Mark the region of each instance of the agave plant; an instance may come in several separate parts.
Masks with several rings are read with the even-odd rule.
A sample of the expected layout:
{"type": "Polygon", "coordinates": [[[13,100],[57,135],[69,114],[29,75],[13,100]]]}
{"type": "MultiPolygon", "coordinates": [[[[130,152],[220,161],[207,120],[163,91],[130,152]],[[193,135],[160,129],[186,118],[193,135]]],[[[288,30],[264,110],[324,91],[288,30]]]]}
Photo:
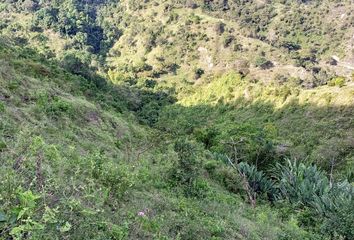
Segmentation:
{"type": "Polygon", "coordinates": [[[342,239],[354,239],[354,216],[353,212],[354,200],[354,186],[347,181],[336,183],[332,185],[331,191],[323,195],[316,197],[312,203],[313,207],[316,211],[324,220],[322,226],[322,230],[332,235],[335,234],[344,238],[342,239]]]}
{"type": "Polygon", "coordinates": [[[313,200],[312,205],[320,215],[326,216],[328,213],[337,211],[339,207],[340,208],[346,205],[349,205],[354,206],[354,186],[352,186],[347,180],[342,182],[334,183],[332,186],[331,190],[328,192],[320,196],[316,196],[313,200]]]}
{"type": "Polygon", "coordinates": [[[286,199],[293,203],[298,203],[309,206],[317,198],[326,194],[328,194],[331,188],[330,183],[324,172],[320,171],[316,166],[307,166],[303,163],[299,163],[296,161],[287,160],[285,165],[277,164],[275,172],[275,178],[279,192],[279,198],[286,199]]]}
{"type": "Polygon", "coordinates": [[[277,191],[274,184],[272,180],[268,179],[266,175],[262,171],[258,171],[254,165],[249,165],[248,163],[242,162],[238,164],[238,168],[241,174],[244,174],[252,191],[258,194],[265,194],[269,197],[268,198],[272,200],[277,195],[277,191]]]}

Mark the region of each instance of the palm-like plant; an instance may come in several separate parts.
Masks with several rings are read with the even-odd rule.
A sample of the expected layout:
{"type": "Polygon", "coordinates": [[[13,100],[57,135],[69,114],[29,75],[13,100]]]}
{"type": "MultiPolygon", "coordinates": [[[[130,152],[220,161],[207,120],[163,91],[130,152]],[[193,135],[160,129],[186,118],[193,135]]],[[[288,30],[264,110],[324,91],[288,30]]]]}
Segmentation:
{"type": "Polygon", "coordinates": [[[328,233],[334,238],[340,236],[344,239],[354,239],[354,215],[352,212],[354,204],[354,186],[347,181],[331,183],[324,173],[314,166],[307,166],[302,163],[294,162],[287,160],[287,164],[283,165],[277,164],[275,174],[276,186],[279,190],[279,198],[283,199],[287,199],[292,203],[307,206],[313,209],[318,215],[323,222],[322,226],[322,230],[328,233]]]}
{"type": "Polygon", "coordinates": [[[284,199],[288,199],[292,203],[298,203],[309,206],[317,198],[326,194],[328,194],[331,188],[330,183],[324,172],[320,171],[316,166],[307,166],[303,163],[299,163],[296,161],[287,160],[285,165],[277,164],[275,172],[275,179],[279,190],[279,194],[278,198],[284,199]]]}
{"type": "Polygon", "coordinates": [[[269,199],[274,199],[274,197],[277,193],[277,191],[273,182],[265,175],[263,171],[258,171],[254,165],[249,165],[248,163],[242,162],[238,164],[238,166],[239,172],[245,176],[247,180],[250,187],[254,193],[261,194],[265,194],[267,195],[269,199]]]}

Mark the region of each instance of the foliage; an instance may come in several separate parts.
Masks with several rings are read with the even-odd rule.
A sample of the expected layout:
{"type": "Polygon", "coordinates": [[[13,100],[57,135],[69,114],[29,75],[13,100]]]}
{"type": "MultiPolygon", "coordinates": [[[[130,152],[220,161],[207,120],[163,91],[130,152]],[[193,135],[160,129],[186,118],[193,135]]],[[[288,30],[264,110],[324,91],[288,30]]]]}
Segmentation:
{"type": "Polygon", "coordinates": [[[288,199],[291,202],[295,204],[298,203],[306,205],[311,205],[316,197],[324,195],[330,191],[330,186],[329,181],[323,172],[319,171],[316,166],[306,166],[305,164],[294,161],[287,160],[287,165],[282,165],[278,164],[276,172],[277,174],[278,187],[280,191],[280,197],[288,199]]]}
{"type": "Polygon", "coordinates": [[[195,79],[199,79],[205,72],[202,68],[196,68],[194,72],[194,77],[195,79]]]}
{"type": "Polygon", "coordinates": [[[0,102],[0,112],[4,112],[5,111],[5,107],[4,103],[0,102]]]}
{"type": "Polygon", "coordinates": [[[348,240],[354,236],[352,230],[353,216],[350,212],[349,207],[353,204],[354,190],[353,186],[346,181],[331,183],[327,178],[324,173],[319,170],[314,166],[306,166],[305,164],[296,162],[297,161],[291,162],[289,159],[285,165],[277,164],[276,176],[278,190],[279,188],[280,197],[288,199],[292,204],[311,207],[315,211],[322,217],[321,231],[324,231],[332,236],[332,238],[338,238],[343,237],[348,240]]]}
{"type": "Polygon", "coordinates": [[[344,77],[336,77],[334,78],[328,82],[329,87],[330,86],[334,86],[343,87],[345,85],[345,81],[346,82],[344,77]]]}
{"type": "Polygon", "coordinates": [[[273,63],[272,62],[268,60],[263,57],[260,57],[256,59],[255,64],[256,67],[261,67],[259,68],[265,69],[273,67],[273,63]]]}
{"type": "Polygon", "coordinates": [[[257,171],[256,167],[243,162],[241,162],[237,166],[241,174],[244,174],[248,183],[250,187],[253,192],[262,196],[262,195],[266,195],[266,197],[270,200],[274,200],[274,199],[277,194],[277,190],[273,182],[267,178],[265,174],[261,171],[257,171]]]}
{"type": "Polygon", "coordinates": [[[0,237],[6,239],[353,239],[353,193],[352,178],[353,142],[352,137],[353,95],[352,84],[346,84],[347,72],[339,60],[334,64],[327,63],[328,56],[338,56],[342,59],[350,59],[352,5],[350,1],[227,1],[181,0],[155,1],[121,0],[80,1],[25,0],[0,2],[1,19],[0,24],[0,149],[0,237]],[[250,206],[243,199],[245,192],[260,200],[250,206]],[[305,159],[300,163],[296,161],[283,161],[288,158],[305,159]],[[335,72],[341,73],[344,77],[333,77],[335,72]],[[230,167],[229,159],[236,163],[230,167]]]}
{"type": "Polygon", "coordinates": [[[170,177],[172,181],[172,184],[176,184],[184,186],[186,195],[189,196],[189,195],[193,196],[195,195],[200,196],[204,193],[199,192],[199,188],[204,188],[203,184],[198,178],[200,174],[201,169],[199,151],[199,146],[192,142],[186,139],[178,139],[174,145],[174,149],[178,156],[178,160],[175,165],[171,170],[170,177]]]}
{"type": "Polygon", "coordinates": [[[313,205],[316,211],[324,218],[324,222],[322,226],[322,230],[329,234],[333,237],[344,236],[348,239],[353,238],[354,236],[353,228],[352,227],[354,218],[352,213],[351,215],[351,207],[354,203],[354,187],[346,181],[333,184],[330,191],[322,195],[315,198],[313,205]]]}

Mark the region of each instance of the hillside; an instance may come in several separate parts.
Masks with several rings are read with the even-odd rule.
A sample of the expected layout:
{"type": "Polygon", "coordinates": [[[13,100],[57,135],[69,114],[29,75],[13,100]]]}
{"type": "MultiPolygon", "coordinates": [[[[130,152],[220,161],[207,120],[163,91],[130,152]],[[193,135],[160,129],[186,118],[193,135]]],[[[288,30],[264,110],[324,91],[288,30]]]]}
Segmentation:
{"type": "MultiPolygon", "coordinates": [[[[280,213],[273,211],[266,205],[253,208],[242,202],[238,195],[232,194],[208,176],[201,178],[199,184],[202,198],[190,198],[184,196],[182,186],[178,187],[166,181],[178,154],[170,147],[163,147],[164,140],[157,138],[156,133],[139,124],[134,116],[125,110],[120,114],[115,107],[117,101],[123,107],[129,105],[121,100],[110,102],[113,93],[97,87],[88,80],[71,74],[54,64],[46,61],[28,49],[15,48],[2,41],[0,53],[1,59],[1,116],[0,120],[1,132],[1,178],[0,199],[1,203],[0,220],[1,239],[8,239],[9,235],[16,239],[54,239],[58,237],[66,239],[126,239],[158,239],[177,238],[186,239],[205,238],[242,239],[246,238],[259,239],[265,237],[274,239],[283,234],[298,237],[307,236],[306,231],[300,230],[292,218],[279,219],[280,213]],[[138,216],[138,212],[144,212],[145,217],[138,216]]],[[[220,177],[227,173],[232,177],[232,171],[225,166],[220,166],[220,177]]]]}
{"type": "Polygon", "coordinates": [[[294,78],[301,82],[303,86],[310,87],[325,84],[335,74],[350,77],[354,66],[352,37],[354,33],[353,18],[353,7],[350,1],[338,3],[327,1],[310,1],[306,4],[281,1],[275,1],[271,4],[267,4],[261,1],[186,1],[185,5],[178,1],[166,2],[159,4],[154,1],[138,4],[124,0],[119,8],[122,15],[123,21],[117,20],[122,25],[123,33],[119,40],[113,46],[108,55],[109,66],[117,70],[126,69],[126,64],[139,67],[143,64],[152,68],[151,73],[143,72],[152,76],[163,74],[166,70],[177,75],[188,72],[187,78],[198,78],[197,70],[202,70],[206,75],[231,70],[239,71],[252,79],[267,81],[294,78]],[[332,56],[337,56],[340,62],[347,63],[346,67],[340,64],[334,65],[329,64],[332,56]]]}
{"type": "Polygon", "coordinates": [[[4,1],[0,4],[0,239],[251,239],[353,239],[354,163],[354,6],[351,0],[343,1],[315,0],[311,1],[175,0],[99,0],[44,0],[4,1]]]}

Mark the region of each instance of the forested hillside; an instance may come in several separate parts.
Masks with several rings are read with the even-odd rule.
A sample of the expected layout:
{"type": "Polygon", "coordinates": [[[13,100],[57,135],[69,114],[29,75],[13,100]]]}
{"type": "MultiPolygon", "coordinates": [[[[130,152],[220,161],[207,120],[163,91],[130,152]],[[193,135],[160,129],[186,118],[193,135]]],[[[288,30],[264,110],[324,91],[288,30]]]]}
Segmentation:
{"type": "Polygon", "coordinates": [[[341,1],[317,0],[308,1],[218,0],[1,0],[0,8],[0,239],[272,239],[354,239],[354,5],[351,0],[341,1]]]}

